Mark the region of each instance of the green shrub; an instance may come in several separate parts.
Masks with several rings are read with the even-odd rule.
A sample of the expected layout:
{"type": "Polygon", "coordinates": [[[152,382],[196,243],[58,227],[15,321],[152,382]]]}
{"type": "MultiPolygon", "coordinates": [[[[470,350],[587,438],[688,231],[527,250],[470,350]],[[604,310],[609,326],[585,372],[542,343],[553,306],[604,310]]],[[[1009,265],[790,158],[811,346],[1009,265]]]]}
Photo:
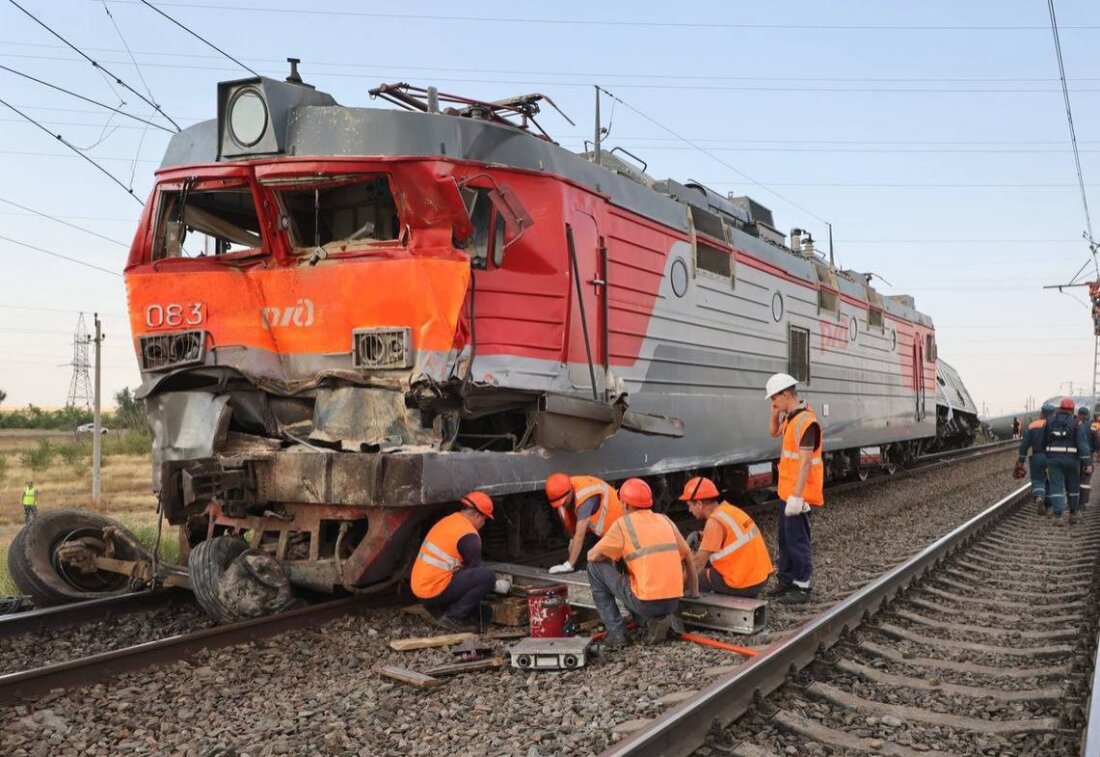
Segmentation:
{"type": "Polygon", "coordinates": [[[150,453],[152,445],[152,437],[146,433],[131,430],[118,434],[109,434],[104,437],[102,448],[104,454],[119,455],[146,455],[150,453]]]}
{"type": "MultiPolygon", "coordinates": [[[[159,552],[161,561],[174,564],[179,562],[179,552],[178,529],[164,521],[159,552]]],[[[130,531],[139,542],[151,552],[156,541],[157,526],[155,522],[145,522],[137,523],[121,517],[120,521],[130,531]]]]}
{"type": "Polygon", "coordinates": [[[38,472],[42,471],[49,467],[58,451],[57,447],[48,440],[43,439],[38,441],[37,447],[33,450],[22,455],[19,458],[21,464],[33,471],[38,472]]]}
{"type": "Polygon", "coordinates": [[[10,472],[9,467],[9,462],[7,456],[1,453],[0,454],[0,488],[3,488],[6,484],[10,472]]]}
{"type": "Polygon", "coordinates": [[[72,469],[74,473],[80,473],[85,471],[89,468],[91,463],[90,454],[90,445],[86,445],[80,442],[76,442],[57,446],[57,454],[60,459],[72,469]]]}

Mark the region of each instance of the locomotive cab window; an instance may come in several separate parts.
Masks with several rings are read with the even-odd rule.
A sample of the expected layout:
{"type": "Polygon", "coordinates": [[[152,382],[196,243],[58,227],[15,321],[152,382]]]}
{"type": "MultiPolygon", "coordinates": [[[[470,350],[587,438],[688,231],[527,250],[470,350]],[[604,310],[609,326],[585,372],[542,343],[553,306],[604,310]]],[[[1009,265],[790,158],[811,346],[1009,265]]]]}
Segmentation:
{"type": "Polygon", "coordinates": [[[178,189],[160,191],[158,203],[158,213],[154,239],[152,260],[182,257],[194,257],[253,252],[263,248],[260,225],[252,193],[247,186],[196,189],[187,183],[178,189]]]}
{"type": "Polygon", "coordinates": [[[469,216],[473,230],[462,246],[470,257],[473,267],[482,270],[488,269],[490,260],[494,268],[502,267],[504,261],[506,242],[506,222],[496,203],[495,204],[489,190],[478,188],[466,190],[469,216]]]}
{"type": "Polygon", "coordinates": [[[368,175],[350,179],[346,177],[330,178],[309,186],[297,185],[277,192],[283,213],[281,223],[290,235],[292,243],[298,249],[337,251],[368,246],[372,243],[395,241],[400,233],[401,227],[388,179],[385,175],[368,175]]]}
{"type": "Polygon", "coordinates": [[[788,335],[789,339],[788,344],[789,350],[788,373],[799,382],[809,383],[810,379],[810,332],[806,329],[790,325],[788,335]]]}

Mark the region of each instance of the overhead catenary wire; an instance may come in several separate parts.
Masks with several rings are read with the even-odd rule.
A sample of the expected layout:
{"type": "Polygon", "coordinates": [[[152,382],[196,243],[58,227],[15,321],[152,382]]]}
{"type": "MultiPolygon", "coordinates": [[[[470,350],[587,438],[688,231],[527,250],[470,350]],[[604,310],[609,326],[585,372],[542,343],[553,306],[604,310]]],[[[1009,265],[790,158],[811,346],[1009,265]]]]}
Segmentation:
{"type": "Polygon", "coordinates": [[[5,106],[53,137],[89,163],[119,186],[139,204],[144,205],[143,201],[135,195],[132,188],[128,187],[121,181],[96,161],[66,139],[60,134],[56,134],[40,123],[14,106],[0,98],[0,104],[5,106]]]}
{"type": "Polygon", "coordinates": [[[255,76],[261,76],[257,72],[211,42],[200,35],[192,29],[186,26],[147,0],[139,0],[142,4],[148,7],[181,29],[202,42],[225,57],[251,73],[255,76]]]}
{"type": "Polygon", "coordinates": [[[88,262],[46,249],[18,240],[4,236],[0,236],[0,240],[50,256],[64,260],[89,268],[103,272],[121,278],[121,274],[117,271],[111,270],[88,262]]]}
{"type": "Polygon", "coordinates": [[[66,221],[58,217],[34,209],[5,198],[0,197],[0,202],[12,206],[19,208],[32,214],[38,216],[51,220],[59,224],[78,230],[116,245],[128,248],[130,246],[125,243],[81,226],[66,221]]]}
{"type": "Polygon", "coordinates": [[[101,64],[89,56],[51,27],[14,0],[9,0],[9,2],[60,41],[87,61],[97,70],[111,77],[115,82],[141,99],[156,110],[162,116],[174,126],[178,132],[181,126],[165,113],[161,106],[132,87],[118,76],[107,69],[101,64]]]}

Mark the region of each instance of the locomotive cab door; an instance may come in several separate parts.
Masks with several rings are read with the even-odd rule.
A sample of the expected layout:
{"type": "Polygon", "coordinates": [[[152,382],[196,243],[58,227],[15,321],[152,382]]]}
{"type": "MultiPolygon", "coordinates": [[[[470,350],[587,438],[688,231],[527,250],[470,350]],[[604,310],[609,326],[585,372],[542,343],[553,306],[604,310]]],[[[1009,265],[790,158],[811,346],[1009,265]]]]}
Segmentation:
{"type": "Polygon", "coordinates": [[[578,210],[566,228],[566,239],[571,301],[567,356],[568,373],[571,386],[594,399],[603,400],[607,399],[606,378],[609,361],[608,342],[607,251],[595,217],[586,210],[578,210]]]}

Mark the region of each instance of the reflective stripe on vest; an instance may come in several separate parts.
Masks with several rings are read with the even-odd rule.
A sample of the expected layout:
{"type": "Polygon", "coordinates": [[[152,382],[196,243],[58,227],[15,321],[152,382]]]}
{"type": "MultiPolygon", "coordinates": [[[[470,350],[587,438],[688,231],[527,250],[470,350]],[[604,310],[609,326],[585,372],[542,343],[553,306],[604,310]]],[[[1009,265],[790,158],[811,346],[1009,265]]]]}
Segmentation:
{"type": "Polygon", "coordinates": [[[32,506],[36,504],[38,488],[24,488],[22,504],[26,506],[32,506]]]}
{"type": "Polygon", "coordinates": [[[818,422],[819,432],[817,442],[812,452],[809,471],[803,493],[803,498],[807,504],[818,506],[824,503],[823,492],[824,476],[822,453],[824,431],[820,426],[812,409],[807,405],[803,405],[793,420],[789,418],[783,427],[781,451],[778,467],[778,497],[785,501],[792,495],[801,464],[800,442],[810,424],[818,422]]]}
{"type": "Polygon", "coordinates": [[[747,514],[727,502],[722,502],[710,516],[724,527],[723,541],[726,545],[709,556],[709,562],[729,587],[739,589],[757,585],[766,580],[773,569],[767,546],[759,530],[747,514]]]}
{"type": "Polygon", "coordinates": [[[759,530],[755,525],[747,532],[743,532],[739,526],[729,514],[716,510],[712,515],[725,524],[736,537],[732,542],[710,556],[709,560],[712,564],[733,553],[750,542],[754,537],[759,535],[759,530]]]}
{"type": "Polygon", "coordinates": [[[1048,447],[1046,451],[1048,452],[1065,453],[1076,454],[1078,450],[1074,447],[1048,447]]]}
{"type": "Polygon", "coordinates": [[[579,508],[582,503],[592,496],[596,495],[600,497],[599,506],[589,519],[588,529],[598,537],[604,536],[608,527],[622,516],[622,508],[618,501],[614,488],[605,482],[594,477],[582,476],[577,476],[570,479],[574,490],[574,507],[579,508]]]}
{"type": "Polygon", "coordinates": [[[443,570],[453,571],[459,566],[459,560],[453,558],[436,545],[426,539],[421,547],[421,551],[418,558],[428,564],[443,570]]]}
{"type": "Polygon", "coordinates": [[[645,601],[683,597],[683,578],[676,527],[666,516],[650,512],[626,514],[620,520],[626,533],[627,539],[623,546],[623,559],[630,575],[631,589],[637,598],[645,601]],[[645,539],[639,536],[637,525],[645,525],[645,539]],[[657,540],[670,537],[670,541],[657,540]]]}
{"type": "Polygon", "coordinates": [[[463,564],[458,551],[458,541],[470,534],[477,535],[477,530],[467,517],[460,513],[455,513],[443,518],[432,527],[423,542],[412,567],[410,584],[415,596],[421,599],[430,599],[442,593],[449,585],[455,572],[461,568],[463,564]]]}

